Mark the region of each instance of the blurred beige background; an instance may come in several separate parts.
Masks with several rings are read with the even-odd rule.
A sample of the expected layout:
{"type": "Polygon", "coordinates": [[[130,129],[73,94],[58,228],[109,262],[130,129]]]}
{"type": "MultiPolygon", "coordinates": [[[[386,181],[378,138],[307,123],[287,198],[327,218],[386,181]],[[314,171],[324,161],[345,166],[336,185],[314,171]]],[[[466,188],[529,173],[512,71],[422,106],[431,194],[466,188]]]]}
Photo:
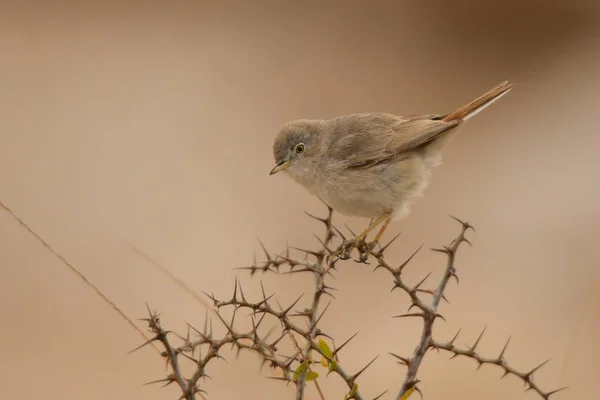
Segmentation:
{"type": "MultiPolygon", "coordinates": [[[[145,317],[145,300],[163,313],[164,324],[183,331],[186,321],[201,324],[205,309],[132,248],[138,248],[194,288],[229,297],[236,274],[250,296],[257,293],[260,278],[284,305],[311,287],[312,279],[266,276],[252,278],[232,268],[250,264],[259,236],[273,252],[285,248],[286,241],[297,246],[316,246],[312,233],[321,229],[302,212],[323,213],[321,204],[284,176],[270,176],[272,139],[281,125],[294,118],[327,118],[352,112],[383,111],[404,114],[449,112],[506,78],[516,83],[513,92],[472,120],[451,145],[424,198],[417,201],[409,218],[392,226],[385,237],[404,232],[388,257],[399,262],[422,243],[431,248],[449,242],[458,228],[447,216],[450,212],[475,224],[474,249],[464,247],[459,256],[460,287],[452,283],[448,291],[451,304],[442,307],[448,323],[437,325],[435,337],[444,341],[463,328],[458,344],[472,343],[484,325],[488,327],[480,350],[494,356],[510,334],[512,339],[507,355],[514,366],[524,370],[550,357],[552,361],[535,377],[544,389],[572,386],[555,399],[600,399],[600,273],[599,135],[597,122],[600,100],[600,8],[596,2],[502,1],[336,1],[286,2],[278,1],[66,2],[2,1],[0,5],[0,199],[133,319],[145,317]]],[[[173,399],[177,388],[161,389],[141,384],[164,376],[164,365],[151,347],[126,356],[142,339],[128,324],[7,212],[0,209],[0,339],[4,345],[0,365],[0,398],[173,399]]],[[[334,285],[340,290],[323,324],[340,342],[360,330],[341,361],[355,371],[377,354],[383,354],[359,383],[370,398],[387,388],[395,394],[405,373],[386,352],[409,354],[420,333],[420,323],[388,318],[404,311],[408,300],[400,293],[389,294],[391,283],[386,275],[350,262],[338,272],[334,285]]],[[[419,375],[427,399],[535,399],[515,377],[499,381],[500,371],[488,366],[475,373],[475,363],[430,353],[419,375]]],[[[238,362],[214,362],[206,386],[211,399],[292,399],[291,387],[259,377],[257,357],[244,354],[238,362]]],[[[406,274],[414,282],[430,270],[441,271],[444,259],[424,251],[406,274]]],[[[342,398],[345,389],[333,374],[323,384],[327,399],[342,398]]],[[[358,229],[369,221],[335,218],[358,229]]],[[[311,385],[307,398],[317,398],[311,385]]]]}

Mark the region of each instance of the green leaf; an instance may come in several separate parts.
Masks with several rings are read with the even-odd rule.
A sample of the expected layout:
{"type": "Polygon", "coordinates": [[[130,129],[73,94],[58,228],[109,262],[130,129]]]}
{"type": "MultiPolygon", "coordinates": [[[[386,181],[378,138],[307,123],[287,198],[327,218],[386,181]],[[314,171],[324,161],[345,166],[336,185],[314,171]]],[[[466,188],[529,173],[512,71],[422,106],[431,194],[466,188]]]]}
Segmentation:
{"type": "Polygon", "coordinates": [[[309,381],[318,378],[319,374],[316,372],[312,371],[308,371],[306,374],[305,381],[309,381]]]}
{"type": "Polygon", "coordinates": [[[307,362],[305,361],[299,365],[296,369],[294,373],[293,380],[295,383],[299,379],[306,370],[308,366],[307,362]]]}
{"type": "Polygon", "coordinates": [[[333,358],[333,354],[330,348],[326,342],[321,338],[320,337],[318,344],[318,346],[322,353],[323,354],[329,359],[331,359],[333,358]]]}
{"type": "Polygon", "coordinates": [[[415,390],[415,386],[413,386],[398,400],[407,400],[412,394],[415,390]]]}
{"type": "Polygon", "coordinates": [[[329,363],[329,361],[324,357],[323,356],[321,360],[321,364],[323,367],[327,367],[329,363]]]}
{"type": "MultiPolygon", "coordinates": [[[[354,398],[357,393],[358,389],[358,384],[356,383],[354,383],[352,390],[345,396],[344,400],[348,400],[349,399],[354,398]]],[[[402,399],[400,400],[404,400],[406,399],[402,399]]]]}
{"type": "Polygon", "coordinates": [[[334,371],[337,367],[338,364],[335,360],[330,363],[329,364],[329,371],[334,371]]]}
{"type": "Polygon", "coordinates": [[[322,358],[321,362],[322,366],[327,367],[332,359],[333,359],[333,354],[330,348],[327,343],[321,338],[320,337],[318,344],[318,346],[324,356],[322,358]]]}
{"type": "MultiPolygon", "coordinates": [[[[307,369],[309,364],[305,361],[297,367],[294,373],[293,379],[293,382],[297,382],[298,380],[307,369]]],[[[305,381],[308,381],[316,379],[319,375],[319,374],[313,371],[309,370],[306,373],[305,377],[305,381]]]]}

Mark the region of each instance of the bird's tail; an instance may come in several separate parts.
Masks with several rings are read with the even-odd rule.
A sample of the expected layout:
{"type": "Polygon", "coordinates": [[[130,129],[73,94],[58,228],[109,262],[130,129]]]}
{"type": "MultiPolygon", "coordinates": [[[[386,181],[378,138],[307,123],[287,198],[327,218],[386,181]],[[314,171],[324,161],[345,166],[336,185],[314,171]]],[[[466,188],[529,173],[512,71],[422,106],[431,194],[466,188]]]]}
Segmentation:
{"type": "Polygon", "coordinates": [[[444,117],[443,120],[447,122],[459,119],[465,121],[472,117],[509,92],[513,85],[507,81],[504,81],[476,99],[444,117]]]}

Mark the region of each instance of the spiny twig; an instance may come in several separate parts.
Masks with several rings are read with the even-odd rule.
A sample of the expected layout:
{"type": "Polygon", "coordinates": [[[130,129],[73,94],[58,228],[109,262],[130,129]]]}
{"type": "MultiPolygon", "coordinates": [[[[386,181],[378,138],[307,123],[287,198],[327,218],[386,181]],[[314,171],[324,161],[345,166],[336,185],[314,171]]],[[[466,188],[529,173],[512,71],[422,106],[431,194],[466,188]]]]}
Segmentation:
{"type": "MultiPolygon", "coordinates": [[[[423,327],[418,344],[410,357],[389,353],[408,369],[395,399],[398,400],[413,390],[419,391],[417,374],[428,350],[433,349],[448,351],[455,357],[464,356],[474,359],[481,365],[492,364],[503,368],[504,376],[512,374],[522,379],[526,385],[526,390],[532,390],[545,400],[562,389],[546,392],[533,382],[533,375],[545,362],[528,372],[521,372],[508,365],[504,359],[506,345],[497,358],[486,358],[475,352],[483,332],[471,347],[461,350],[454,345],[455,338],[446,343],[436,342],[432,336],[435,319],[445,319],[438,311],[442,299],[447,302],[445,291],[451,278],[458,280],[455,264],[456,253],[462,243],[472,244],[466,237],[467,230],[474,229],[470,224],[453,217],[461,226],[461,231],[449,245],[432,250],[446,255],[446,264],[441,278],[433,290],[426,288],[431,272],[427,273],[415,284],[409,284],[403,278],[403,271],[419,252],[420,246],[407,260],[394,267],[383,254],[398,237],[376,250],[374,243],[354,243],[332,224],[333,210],[328,207],[328,216],[323,218],[307,214],[325,226],[325,235],[323,239],[317,236],[320,246],[318,250],[300,249],[287,246],[284,253],[273,254],[260,242],[266,261],[259,262],[255,259],[252,265],[242,268],[249,271],[251,276],[258,272],[284,273],[289,274],[308,273],[314,275],[314,290],[309,307],[297,310],[302,295],[285,308],[280,305],[273,295],[267,295],[261,281],[261,299],[252,302],[245,296],[240,283],[236,278],[232,297],[228,300],[220,300],[212,294],[206,294],[212,302],[218,318],[227,330],[226,335],[217,340],[205,325],[204,332],[191,328],[200,339],[190,338],[190,332],[183,338],[184,344],[170,350],[170,344],[166,339],[167,333],[160,328],[157,316],[149,319],[156,335],[151,341],[160,341],[166,349],[163,355],[171,366],[172,371],[166,378],[154,381],[167,384],[177,382],[182,390],[182,399],[201,391],[197,384],[199,379],[206,377],[206,366],[212,359],[219,358],[219,349],[228,343],[239,351],[244,349],[257,353],[261,359],[261,366],[267,364],[282,372],[282,376],[273,376],[269,378],[295,384],[296,400],[304,399],[307,376],[312,362],[311,351],[320,354],[327,362],[329,372],[338,375],[346,384],[350,391],[344,398],[362,400],[367,399],[358,389],[357,379],[375,362],[377,356],[355,373],[350,374],[340,366],[339,353],[356,334],[332,351],[326,352],[321,348],[319,340],[332,337],[318,327],[325,314],[329,304],[321,307],[324,294],[336,299],[331,292],[336,289],[328,285],[327,278],[337,271],[337,262],[349,258],[349,254],[355,247],[361,255],[357,262],[366,263],[370,256],[378,262],[374,270],[383,269],[389,272],[393,280],[393,289],[400,289],[409,296],[411,304],[407,312],[396,317],[415,317],[423,319],[423,327]],[[266,339],[273,329],[266,336],[259,336],[258,329],[265,317],[275,318],[280,324],[282,333],[273,340],[266,339]],[[235,316],[242,309],[248,310],[252,319],[252,330],[248,332],[239,332],[234,325],[235,316]],[[180,355],[196,364],[196,370],[190,378],[183,378],[177,366],[177,359],[180,355]],[[287,337],[292,342],[295,353],[288,357],[278,353],[279,343],[287,337]],[[225,307],[233,307],[232,321],[226,322],[218,311],[225,307]],[[305,254],[304,258],[296,258],[291,255],[290,248],[305,254]],[[340,237],[343,242],[336,247],[332,244],[335,237],[340,237]],[[296,339],[295,334],[304,339],[302,347],[296,339]],[[422,295],[432,296],[430,301],[423,300],[422,295]],[[306,328],[296,319],[305,320],[306,328]],[[289,268],[287,272],[281,269],[285,266],[289,268]],[[298,370],[305,363],[307,368],[298,370]],[[203,346],[208,348],[202,353],[203,346]]],[[[317,384],[320,397],[324,400],[324,395],[317,384]]],[[[373,398],[379,400],[387,390],[373,398]]]]}
{"type": "Polygon", "coordinates": [[[400,390],[396,396],[396,400],[401,398],[418,383],[417,374],[427,350],[434,348],[452,352],[455,357],[459,355],[466,356],[478,361],[479,367],[486,363],[498,365],[504,369],[504,375],[512,374],[522,379],[526,385],[526,390],[533,390],[546,400],[552,395],[566,388],[563,388],[547,392],[542,391],[538,385],[533,382],[533,373],[546,363],[543,363],[529,372],[520,372],[508,365],[503,357],[506,350],[506,345],[498,358],[492,359],[485,358],[474,352],[485,332],[485,328],[471,348],[461,350],[454,346],[454,342],[458,334],[449,342],[444,344],[434,341],[432,337],[433,325],[437,318],[444,318],[438,312],[438,308],[442,299],[446,300],[444,292],[451,278],[458,280],[455,264],[455,258],[461,243],[472,244],[465,236],[469,229],[475,231],[472,225],[457,218],[450,216],[461,225],[461,230],[457,237],[447,246],[432,250],[446,255],[447,259],[445,270],[435,290],[420,289],[430,273],[414,286],[406,284],[401,277],[404,269],[421,248],[417,249],[407,260],[397,267],[393,267],[385,258],[383,252],[389,245],[389,243],[380,250],[371,254],[379,261],[375,269],[383,268],[391,274],[394,280],[394,288],[399,288],[408,294],[411,300],[411,308],[415,307],[419,309],[419,312],[403,314],[396,317],[419,317],[423,319],[423,327],[420,340],[413,354],[408,358],[391,353],[399,362],[407,367],[407,372],[400,390]],[[424,302],[417,293],[426,293],[433,296],[430,303],[424,302]]]}
{"type": "Polygon", "coordinates": [[[473,345],[465,349],[461,349],[455,346],[454,343],[459,333],[457,333],[451,341],[444,343],[438,342],[432,339],[429,348],[434,349],[444,350],[453,354],[451,358],[462,356],[475,360],[478,364],[477,370],[485,364],[495,365],[503,370],[502,378],[510,374],[519,378],[525,383],[526,391],[532,390],[536,392],[542,399],[547,400],[553,395],[568,388],[564,387],[550,391],[543,391],[533,380],[533,374],[546,364],[549,360],[544,361],[528,371],[519,371],[509,365],[505,358],[505,354],[509,344],[510,338],[507,341],[497,357],[492,358],[483,356],[475,351],[482,338],[486,328],[484,328],[473,345]]]}

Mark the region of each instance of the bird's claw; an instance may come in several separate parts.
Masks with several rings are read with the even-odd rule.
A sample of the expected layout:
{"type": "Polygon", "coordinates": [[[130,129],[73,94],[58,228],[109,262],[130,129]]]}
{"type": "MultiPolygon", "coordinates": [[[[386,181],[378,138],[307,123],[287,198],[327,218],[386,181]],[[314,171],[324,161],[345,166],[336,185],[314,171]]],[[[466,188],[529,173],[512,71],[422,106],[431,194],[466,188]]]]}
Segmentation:
{"type": "Polygon", "coordinates": [[[338,247],[335,251],[333,251],[329,259],[332,258],[336,258],[342,260],[347,260],[351,258],[351,254],[352,250],[357,249],[359,253],[359,258],[354,260],[355,262],[360,263],[369,264],[367,261],[378,241],[366,242],[364,237],[357,237],[353,239],[344,240],[338,247]]]}
{"type": "Polygon", "coordinates": [[[352,250],[358,246],[358,243],[355,238],[351,240],[344,240],[338,249],[340,251],[339,258],[343,260],[346,260],[351,258],[351,254],[352,250]]]}
{"type": "Polygon", "coordinates": [[[378,242],[376,241],[368,242],[368,243],[363,240],[358,247],[358,248],[360,255],[358,260],[354,260],[358,263],[371,264],[367,261],[373,250],[374,249],[378,242]]]}

